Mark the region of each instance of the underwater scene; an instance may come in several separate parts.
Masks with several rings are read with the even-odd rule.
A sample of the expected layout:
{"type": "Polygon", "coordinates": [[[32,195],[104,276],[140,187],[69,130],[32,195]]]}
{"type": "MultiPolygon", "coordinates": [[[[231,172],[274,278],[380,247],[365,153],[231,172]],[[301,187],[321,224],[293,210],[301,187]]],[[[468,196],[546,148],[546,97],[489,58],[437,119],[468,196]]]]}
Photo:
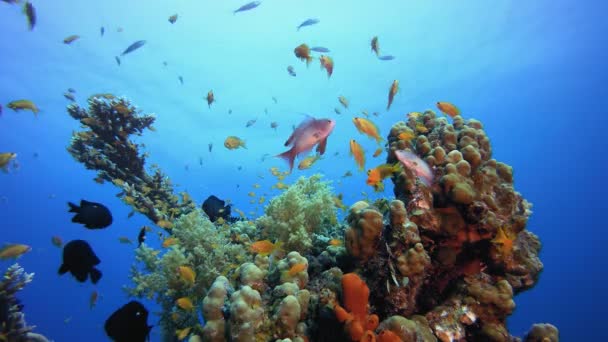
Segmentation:
{"type": "Polygon", "coordinates": [[[478,0],[293,1],[289,0],[151,1],[0,0],[0,274],[0,341],[200,341],[385,342],[408,341],[600,341],[608,336],[604,327],[606,251],[605,206],[607,72],[606,5],[602,2],[478,0]]]}

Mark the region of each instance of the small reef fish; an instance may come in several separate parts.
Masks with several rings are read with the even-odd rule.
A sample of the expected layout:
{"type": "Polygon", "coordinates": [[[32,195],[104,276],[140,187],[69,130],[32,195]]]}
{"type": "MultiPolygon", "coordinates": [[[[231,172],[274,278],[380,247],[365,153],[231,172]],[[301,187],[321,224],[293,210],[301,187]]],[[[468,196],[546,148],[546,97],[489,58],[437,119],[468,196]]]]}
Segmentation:
{"type": "Polygon", "coordinates": [[[451,103],[447,102],[437,102],[437,108],[443,113],[448,115],[453,118],[454,117],[458,115],[460,115],[460,111],[456,106],[451,103]]]}
{"type": "Polygon", "coordinates": [[[138,247],[141,246],[142,243],[145,242],[146,236],[146,232],[147,228],[146,226],[142,226],[138,235],[138,247]]]}
{"type": "Polygon", "coordinates": [[[306,157],[305,159],[301,160],[298,166],[298,169],[301,170],[308,169],[314,165],[320,158],[321,160],[321,156],[317,154],[318,155],[310,156],[306,157]]]}
{"type": "Polygon", "coordinates": [[[384,191],[384,187],[383,180],[395,173],[399,172],[401,170],[398,163],[393,165],[389,164],[383,164],[375,168],[371,169],[367,172],[368,177],[365,184],[372,186],[376,192],[384,191]]]}
{"type": "Polygon", "coordinates": [[[341,114],[341,113],[340,109],[336,107],[335,109],[334,107],[334,112],[339,115],[341,114]]]}
{"type": "Polygon", "coordinates": [[[11,102],[7,104],[7,107],[17,112],[21,110],[29,110],[33,112],[35,116],[36,115],[40,112],[38,108],[32,101],[26,99],[22,99],[20,100],[16,100],[11,102]]]}
{"type": "Polygon", "coordinates": [[[309,49],[312,51],[323,53],[328,53],[331,51],[328,48],[324,47],[313,47],[309,49]]]}
{"type": "Polygon", "coordinates": [[[105,29],[102,25],[100,28],[100,36],[103,37],[105,33],[105,29]]]}
{"type": "Polygon", "coordinates": [[[249,191],[248,196],[253,197],[255,197],[256,196],[254,192],[250,192],[249,191]]]}
{"type": "Polygon", "coordinates": [[[307,263],[297,263],[290,267],[290,268],[287,272],[288,275],[293,277],[294,276],[299,273],[307,269],[308,266],[307,263]]]}
{"type": "Polygon", "coordinates": [[[389,90],[388,98],[387,111],[390,110],[390,107],[393,101],[395,94],[398,92],[399,88],[398,86],[399,84],[398,80],[394,80],[389,90]]]}
{"type": "Polygon", "coordinates": [[[298,31],[303,27],[311,26],[319,23],[321,21],[315,18],[311,18],[309,19],[308,19],[303,22],[297,27],[297,31],[298,31]]]}
{"type": "Polygon", "coordinates": [[[344,210],[345,210],[348,208],[344,205],[343,200],[343,195],[342,193],[340,194],[332,197],[334,204],[335,207],[344,210]]]}
{"type": "Polygon", "coordinates": [[[278,128],[278,123],[276,122],[271,122],[270,127],[274,129],[276,132],[277,126],[278,128]]]}
{"type": "Polygon", "coordinates": [[[178,80],[179,80],[181,85],[185,84],[184,83],[183,77],[182,76],[178,76],[178,80]]]}
{"type": "Polygon", "coordinates": [[[63,43],[68,45],[75,41],[79,39],[81,37],[78,35],[71,35],[65,38],[64,37],[63,43]]]}
{"type": "Polygon", "coordinates": [[[431,169],[425,161],[420,158],[416,155],[408,151],[402,150],[395,151],[395,155],[399,161],[403,164],[405,168],[410,169],[425,185],[430,186],[433,180],[433,173],[431,169]]]}
{"type": "Polygon", "coordinates": [[[371,41],[371,49],[378,57],[380,54],[380,50],[379,46],[378,37],[376,36],[374,36],[371,41]]]}
{"type": "Polygon", "coordinates": [[[361,145],[357,143],[354,139],[350,139],[350,153],[354,158],[358,166],[359,171],[363,171],[365,167],[365,156],[364,151],[361,145]]]}
{"type": "Polygon", "coordinates": [[[233,136],[229,136],[224,140],[224,145],[227,149],[232,150],[236,149],[240,147],[247,149],[245,148],[247,148],[244,140],[240,139],[239,137],[233,136]]]}
{"type": "Polygon", "coordinates": [[[1,117],[2,113],[3,108],[1,104],[0,105],[0,115],[1,117]]]}
{"type": "Polygon", "coordinates": [[[394,60],[395,58],[394,56],[390,55],[385,55],[383,56],[378,56],[378,59],[383,61],[387,61],[394,60]]]}
{"type": "Polygon", "coordinates": [[[97,302],[99,296],[97,291],[94,290],[91,294],[89,302],[89,305],[90,309],[93,309],[95,306],[97,302]]]}
{"type": "Polygon", "coordinates": [[[411,141],[412,139],[416,137],[415,132],[410,129],[407,130],[402,132],[398,135],[398,139],[407,142],[411,141]]]}
{"type": "Polygon", "coordinates": [[[214,94],[212,90],[209,90],[207,95],[206,98],[209,107],[210,109],[211,104],[215,101],[214,94]]]}
{"type": "Polygon", "coordinates": [[[261,4],[261,1],[254,1],[246,4],[233,11],[233,15],[234,15],[239,12],[242,12],[251,10],[257,7],[261,4]]]}
{"type": "Polygon", "coordinates": [[[321,69],[325,68],[328,76],[328,78],[330,78],[333,72],[334,67],[334,63],[332,58],[328,56],[325,55],[321,55],[319,59],[320,59],[321,69]]]}
{"type": "Polygon", "coordinates": [[[156,222],[157,227],[158,226],[165,229],[172,229],[173,227],[173,223],[167,220],[163,219],[162,219],[156,222]]]}
{"type": "Polygon", "coordinates": [[[427,133],[429,130],[424,124],[419,122],[418,124],[417,122],[415,127],[417,132],[420,133],[427,133]]]}
{"type": "Polygon", "coordinates": [[[279,181],[279,182],[272,186],[271,188],[273,189],[284,190],[288,189],[288,185],[284,184],[284,183],[279,181]]]}
{"type": "Polygon", "coordinates": [[[104,329],[107,335],[114,341],[145,341],[149,339],[149,334],[152,327],[147,324],[147,322],[149,311],[139,302],[133,300],[112,313],[110,317],[105,322],[104,329]]]}
{"type": "Polygon", "coordinates": [[[312,60],[310,49],[307,45],[303,43],[294,49],[294,53],[296,57],[303,61],[306,61],[306,65],[308,66],[312,60]]]}
{"type": "Polygon", "coordinates": [[[123,56],[132,52],[140,48],[146,44],[146,40],[140,40],[133,43],[124,50],[121,54],[121,56],[123,56]]]}
{"type": "Polygon", "coordinates": [[[15,153],[8,152],[6,153],[0,153],[0,167],[4,172],[8,172],[8,167],[10,162],[16,158],[17,154],[15,153]]]}
{"type": "Polygon", "coordinates": [[[279,103],[278,102],[277,98],[273,96],[272,99],[274,103],[275,104],[279,103]]]}
{"type": "Polygon", "coordinates": [[[178,270],[180,275],[180,278],[186,282],[187,284],[192,285],[195,283],[196,275],[195,271],[189,266],[179,266],[178,270]]]}
{"type": "Polygon", "coordinates": [[[85,282],[90,275],[91,280],[95,285],[101,278],[103,273],[94,267],[101,262],[87,242],[83,240],[72,240],[65,245],[63,249],[63,260],[58,272],[61,276],[62,275],[69,271],[79,282],[85,282]]]}
{"type": "Polygon", "coordinates": [[[169,237],[165,239],[162,244],[163,248],[168,248],[179,243],[179,241],[177,238],[171,237],[169,237]]]}
{"type": "Polygon", "coordinates": [[[250,247],[250,251],[251,251],[262,256],[267,256],[271,254],[275,251],[280,249],[282,245],[282,242],[273,243],[269,240],[260,240],[262,241],[257,241],[251,244],[250,247]]]}
{"type": "Polygon", "coordinates": [[[23,244],[5,244],[0,250],[0,260],[14,259],[18,258],[22,255],[31,251],[31,247],[27,245],[23,244]]]}
{"type": "Polygon", "coordinates": [[[117,56],[115,56],[115,59],[118,66],[122,65],[121,64],[121,61],[119,57],[117,56]]]}
{"type": "Polygon", "coordinates": [[[52,244],[57,247],[61,248],[63,244],[61,237],[57,236],[53,236],[51,239],[52,244]]]}
{"type": "Polygon", "coordinates": [[[371,121],[367,119],[355,117],[352,121],[359,132],[364,134],[374,139],[379,143],[383,140],[380,135],[378,127],[371,121]]]}
{"type": "Polygon", "coordinates": [[[296,77],[296,73],[293,66],[289,65],[287,68],[287,71],[290,76],[295,77],[296,77]]]}
{"type": "Polygon", "coordinates": [[[116,31],[119,33],[121,33],[125,30],[121,27],[117,27],[116,31]]]}
{"type": "Polygon", "coordinates": [[[175,332],[178,340],[180,340],[180,341],[184,339],[189,335],[192,328],[190,327],[186,327],[188,328],[181,329],[177,329],[175,332]]]}
{"type": "Polygon", "coordinates": [[[342,241],[338,239],[331,239],[328,243],[329,245],[334,246],[340,246],[342,243],[342,241]]]}
{"type": "Polygon", "coordinates": [[[342,177],[342,178],[351,177],[353,175],[351,171],[346,171],[342,177]]]}
{"type": "Polygon", "coordinates": [[[34,28],[36,24],[37,18],[36,14],[36,10],[32,4],[31,2],[27,1],[26,2],[23,8],[23,11],[26,16],[29,30],[32,31],[34,28]]]}
{"type": "Polygon", "coordinates": [[[133,244],[131,240],[127,237],[119,237],[119,242],[123,244],[133,244]]]}
{"type": "Polygon", "coordinates": [[[63,94],[64,97],[69,100],[73,102],[77,101],[76,100],[75,97],[72,93],[68,92],[67,92],[63,94]]]}
{"type": "Polygon", "coordinates": [[[191,300],[187,297],[182,297],[177,300],[176,303],[178,307],[184,310],[189,311],[194,309],[194,306],[191,300]]]}
{"type": "Polygon", "coordinates": [[[173,14],[175,15],[171,15],[168,19],[168,21],[172,24],[173,24],[177,21],[178,17],[178,14],[173,14]]]}
{"type": "Polygon", "coordinates": [[[246,127],[247,128],[248,128],[255,124],[257,121],[257,119],[252,119],[248,121],[247,120],[246,127]]]}
{"type": "Polygon", "coordinates": [[[384,149],[382,147],[378,147],[380,148],[377,148],[375,152],[374,151],[373,156],[374,158],[379,156],[383,151],[384,149]]]}
{"type": "Polygon", "coordinates": [[[208,150],[211,154],[213,147],[213,143],[209,143],[208,146],[208,150]]]}
{"type": "Polygon", "coordinates": [[[70,208],[69,212],[77,214],[72,218],[72,222],[84,224],[87,229],[100,229],[105,228],[112,224],[113,219],[110,210],[102,204],[98,203],[81,200],[80,206],[70,202],[68,204],[70,208]]]}
{"type": "Polygon", "coordinates": [[[290,173],[293,169],[294,161],[297,156],[302,153],[311,150],[316,144],[317,146],[316,150],[321,156],[325,153],[328,137],[334,129],[336,123],[335,120],[327,119],[317,119],[310,117],[308,117],[295,129],[283,146],[292,146],[291,149],[276,156],[288,161],[290,168],[290,173]]]}
{"type": "Polygon", "coordinates": [[[205,213],[209,217],[210,221],[215,222],[221,218],[225,220],[231,220],[231,206],[224,201],[213,195],[211,195],[202,203],[202,208],[205,213]]]}
{"type": "Polygon", "coordinates": [[[344,106],[344,108],[348,109],[349,105],[349,101],[343,96],[342,95],[338,97],[339,102],[344,106]]]}

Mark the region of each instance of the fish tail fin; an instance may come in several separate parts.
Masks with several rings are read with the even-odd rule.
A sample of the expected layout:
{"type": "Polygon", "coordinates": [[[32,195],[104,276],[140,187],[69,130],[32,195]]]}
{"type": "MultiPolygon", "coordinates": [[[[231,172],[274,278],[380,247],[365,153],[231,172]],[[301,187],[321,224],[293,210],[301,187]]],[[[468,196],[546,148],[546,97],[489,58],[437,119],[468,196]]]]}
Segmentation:
{"type": "Polygon", "coordinates": [[[290,167],[290,172],[293,170],[294,162],[296,156],[295,149],[296,148],[291,148],[291,149],[280,154],[276,156],[281,158],[288,162],[290,167]]]}
{"type": "Polygon", "coordinates": [[[80,213],[80,207],[77,205],[71,202],[68,202],[68,204],[70,208],[69,212],[76,213],[80,213]]]}
{"type": "Polygon", "coordinates": [[[93,283],[94,284],[95,284],[100,280],[102,276],[102,272],[95,268],[92,268],[90,272],[90,276],[93,283]]]}
{"type": "Polygon", "coordinates": [[[64,264],[62,264],[59,269],[58,272],[61,275],[65,274],[65,273],[70,270],[69,269],[68,265],[64,264]]]}

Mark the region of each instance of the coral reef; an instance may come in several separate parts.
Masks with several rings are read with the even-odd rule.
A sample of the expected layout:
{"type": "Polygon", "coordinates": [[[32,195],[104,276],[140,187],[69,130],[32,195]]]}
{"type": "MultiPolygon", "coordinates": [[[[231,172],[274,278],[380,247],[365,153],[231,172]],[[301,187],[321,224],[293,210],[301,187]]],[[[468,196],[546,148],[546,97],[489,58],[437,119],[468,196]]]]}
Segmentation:
{"type": "Polygon", "coordinates": [[[265,215],[257,219],[256,224],[263,232],[262,236],[281,241],[286,250],[303,253],[309,251],[312,247],[314,234],[327,235],[332,226],[336,225],[337,221],[331,189],[327,182],[322,182],[319,174],[306,178],[302,177],[279,196],[271,200],[265,209],[265,215]]]}
{"type": "Polygon", "coordinates": [[[35,326],[28,326],[25,320],[25,316],[22,311],[23,307],[16,297],[17,293],[33,280],[34,273],[27,273],[17,263],[8,268],[0,282],[0,340],[8,342],[26,342],[35,341],[48,342],[46,337],[32,332],[35,326]]]}
{"type": "Polygon", "coordinates": [[[171,228],[171,220],[193,210],[196,206],[186,193],[181,193],[181,199],[175,194],[170,180],[156,167],[152,167],[152,175],[145,170],[146,154],[139,151],[144,145],[135,143],[129,138],[133,135],[141,135],[145,129],[155,130],[151,126],[155,119],[154,115],[144,115],[126,99],[109,94],[97,94],[88,98],[88,110],[74,103],[67,106],[67,111],[74,119],[79,120],[84,131],[74,132],[68,150],[71,155],[88,169],[98,170],[96,181],[101,183],[105,181],[112,182],[122,190],[121,195],[122,200],[136,211],[143,214],[163,228],[171,228]]]}

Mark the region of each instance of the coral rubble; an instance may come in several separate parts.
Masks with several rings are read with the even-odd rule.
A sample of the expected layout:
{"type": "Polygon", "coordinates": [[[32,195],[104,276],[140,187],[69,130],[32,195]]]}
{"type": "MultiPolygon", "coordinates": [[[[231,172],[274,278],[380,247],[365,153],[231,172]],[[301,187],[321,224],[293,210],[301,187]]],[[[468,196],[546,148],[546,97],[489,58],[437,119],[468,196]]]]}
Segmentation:
{"type": "Polygon", "coordinates": [[[34,341],[49,342],[44,336],[32,332],[35,326],[28,326],[25,320],[25,316],[22,311],[23,307],[16,297],[16,293],[21,290],[29,283],[33,280],[34,273],[27,273],[17,263],[8,268],[0,282],[0,340],[10,342],[27,342],[34,341]]]}

